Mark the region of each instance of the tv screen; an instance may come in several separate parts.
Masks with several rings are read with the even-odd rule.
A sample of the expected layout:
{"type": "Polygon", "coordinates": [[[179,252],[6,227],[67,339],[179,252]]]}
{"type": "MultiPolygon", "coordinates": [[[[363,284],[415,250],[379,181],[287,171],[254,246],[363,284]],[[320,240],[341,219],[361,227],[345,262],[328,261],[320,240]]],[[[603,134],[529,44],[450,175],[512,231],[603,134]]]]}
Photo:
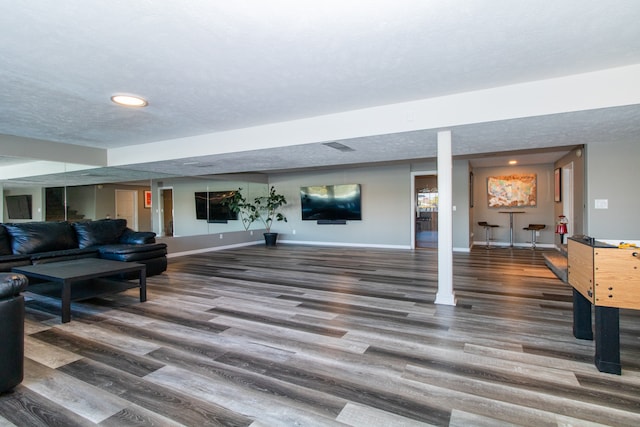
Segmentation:
{"type": "Polygon", "coordinates": [[[360,184],[343,184],[339,185],[329,185],[301,187],[300,193],[301,197],[302,220],[331,221],[361,220],[361,193],[360,184]]]}
{"type": "Polygon", "coordinates": [[[206,220],[209,222],[226,222],[229,220],[237,220],[238,216],[236,212],[231,211],[228,206],[224,205],[223,201],[234,194],[234,191],[217,191],[213,192],[195,192],[196,219],[206,220]]]}
{"type": "Polygon", "coordinates": [[[13,196],[5,196],[8,218],[11,219],[32,219],[32,195],[17,195],[13,196]]]}

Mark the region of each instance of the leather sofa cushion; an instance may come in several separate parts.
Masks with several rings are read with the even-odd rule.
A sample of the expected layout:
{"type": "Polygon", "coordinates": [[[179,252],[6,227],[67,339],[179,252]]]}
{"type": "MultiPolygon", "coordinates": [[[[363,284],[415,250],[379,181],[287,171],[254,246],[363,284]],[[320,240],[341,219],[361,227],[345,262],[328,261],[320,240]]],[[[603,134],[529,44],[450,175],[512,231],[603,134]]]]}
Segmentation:
{"type": "Polygon", "coordinates": [[[11,273],[0,273],[0,299],[10,298],[16,296],[26,288],[28,284],[28,280],[27,277],[21,274],[11,273]]]}
{"type": "Polygon", "coordinates": [[[27,265],[31,265],[31,260],[30,255],[23,255],[3,255],[0,259],[0,272],[11,272],[12,268],[17,267],[25,266],[27,265]]]}
{"type": "Polygon", "coordinates": [[[94,248],[89,248],[81,249],[75,248],[77,249],[71,249],[47,252],[34,254],[30,257],[32,264],[38,264],[78,259],[85,258],[98,258],[98,250],[94,248]]]}
{"type": "Polygon", "coordinates": [[[118,243],[121,236],[127,227],[125,219],[107,219],[87,222],[82,222],[72,223],[77,234],[78,244],[79,248],[85,248],[95,246],[115,244],[118,243]]]}
{"type": "Polygon", "coordinates": [[[165,257],[167,253],[167,247],[165,243],[155,243],[157,244],[134,245],[110,245],[99,247],[100,254],[100,258],[105,259],[127,262],[134,262],[161,257],[165,257]]]}
{"type": "Polygon", "coordinates": [[[155,243],[156,232],[146,232],[134,231],[130,229],[126,229],[119,241],[119,243],[124,244],[146,244],[155,243]]]}
{"type": "Polygon", "coordinates": [[[31,222],[25,223],[3,224],[7,231],[11,235],[12,245],[12,252],[15,254],[30,254],[34,253],[70,249],[77,248],[77,242],[75,234],[70,224],[66,222],[31,222]]]}
{"type": "Polygon", "coordinates": [[[12,253],[11,240],[10,236],[3,225],[0,225],[0,256],[5,255],[11,255],[12,253]]]}

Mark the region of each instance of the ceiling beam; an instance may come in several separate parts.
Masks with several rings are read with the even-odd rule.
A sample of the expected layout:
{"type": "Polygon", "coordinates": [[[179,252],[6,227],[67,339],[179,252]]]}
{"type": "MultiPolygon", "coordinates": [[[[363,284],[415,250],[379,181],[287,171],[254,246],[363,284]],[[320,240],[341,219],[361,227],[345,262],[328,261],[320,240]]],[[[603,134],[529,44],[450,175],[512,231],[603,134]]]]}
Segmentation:
{"type": "Polygon", "coordinates": [[[98,166],[107,166],[107,150],[99,148],[75,145],[10,135],[0,134],[0,155],[10,157],[57,162],[98,166]]]}
{"type": "MultiPolygon", "coordinates": [[[[206,156],[323,142],[428,129],[440,129],[473,124],[640,104],[640,64],[525,83],[351,111],[253,127],[110,149],[108,162],[110,166],[130,165],[133,158],[145,162],[163,161],[184,158],[186,152],[191,157],[206,156]]],[[[461,151],[453,155],[469,154],[461,151]]]]}

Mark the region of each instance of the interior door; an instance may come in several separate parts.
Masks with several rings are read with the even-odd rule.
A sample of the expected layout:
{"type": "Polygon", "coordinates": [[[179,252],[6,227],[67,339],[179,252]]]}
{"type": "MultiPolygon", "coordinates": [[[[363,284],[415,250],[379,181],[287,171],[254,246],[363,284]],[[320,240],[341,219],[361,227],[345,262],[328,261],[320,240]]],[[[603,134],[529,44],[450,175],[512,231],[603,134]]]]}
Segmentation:
{"type": "Polygon", "coordinates": [[[138,231],[137,203],[138,197],[138,191],[134,190],[118,190],[115,191],[116,200],[115,204],[116,214],[116,218],[126,219],[128,228],[138,231]]]}
{"type": "Polygon", "coordinates": [[[173,207],[172,189],[165,189],[167,188],[161,190],[162,206],[162,211],[161,215],[162,221],[162,232],[164,236],[173,236],[174,232],[173,207]]]}

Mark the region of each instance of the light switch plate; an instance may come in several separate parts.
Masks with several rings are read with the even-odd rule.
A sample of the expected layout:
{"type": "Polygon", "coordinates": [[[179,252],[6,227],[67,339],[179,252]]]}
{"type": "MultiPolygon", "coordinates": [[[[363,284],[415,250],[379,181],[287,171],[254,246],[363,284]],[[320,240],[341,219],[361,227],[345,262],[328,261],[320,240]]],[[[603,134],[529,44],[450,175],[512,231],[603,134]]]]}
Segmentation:
{"type": "Polygon", "coordinates": [[[595,209],[608,209],[608,199],[595,199],[595,209]]]}

